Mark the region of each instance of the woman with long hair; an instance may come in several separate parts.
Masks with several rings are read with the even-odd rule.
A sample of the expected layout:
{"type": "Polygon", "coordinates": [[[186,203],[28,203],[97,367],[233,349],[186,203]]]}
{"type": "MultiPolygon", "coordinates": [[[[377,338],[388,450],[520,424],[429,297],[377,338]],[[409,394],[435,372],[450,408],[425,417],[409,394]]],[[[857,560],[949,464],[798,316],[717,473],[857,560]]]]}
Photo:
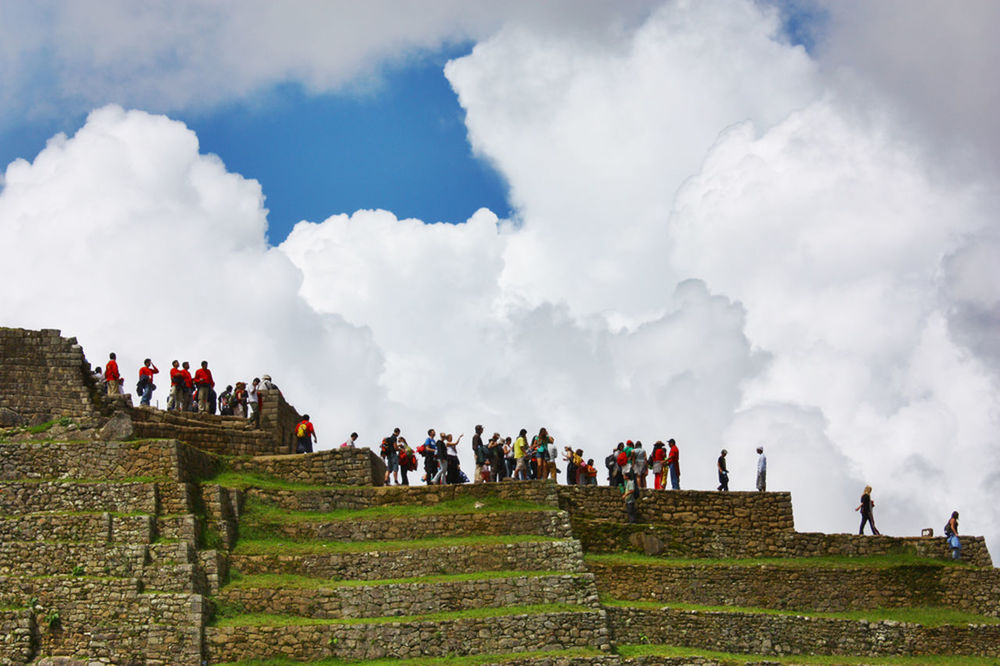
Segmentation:
{"type": "Polygon", "coordinates": [[[859,535],[862,535],[866,522],[870,527],[871,531],[874,536],[880,534],[876,528],[873,520],[872,511],[874,504],[870,495],[872,490],[872,486],[866,486],[860,500],[860,504],[855,511],[860,511],[862,518],[859,530],[859,535]]]}

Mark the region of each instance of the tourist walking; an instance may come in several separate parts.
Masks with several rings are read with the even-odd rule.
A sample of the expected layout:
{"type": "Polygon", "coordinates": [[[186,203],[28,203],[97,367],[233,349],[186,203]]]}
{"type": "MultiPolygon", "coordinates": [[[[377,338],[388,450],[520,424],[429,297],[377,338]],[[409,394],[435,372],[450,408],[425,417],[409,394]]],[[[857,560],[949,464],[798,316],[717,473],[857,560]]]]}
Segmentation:
{"type": "Polygon", "coordinates": [[[944,533],[947,539],[947,542],[951,550],[952,559],[957,560],[961,559],[961,552],[962,546],[958,536],[959,532],[958,527],[959,512],[954,510],[944,528],[944,533]]]}
{"type": "Polygon", "coordinates": [[[309,414],[304,414],[301,420],[296,427],[296,432],[297,444],[296,453],[312,453],[313,449],[312,442],[318,442],[313,424],[311,423],[309,414]]]}
{"type": "Polygon", "coordinates": [[[717,488],[718,491],[729,491],[729,475],[726,462],[727,450],[722,448],[720,456],[717,461],[717,468],[719,484],[717,488]]]}
{"type": "Polygon", "coordinates": [[[880,534],[875,526],[872,515],[872,511],[874,504],[871,498],[872,486],[866,486],[860,499],[860,503],[856,510],[861,512],[861,522],[859,530],[859,535],[863,535],[863,531],[866,523],[870,526],[871,531],[874,536],[880,534]]]}

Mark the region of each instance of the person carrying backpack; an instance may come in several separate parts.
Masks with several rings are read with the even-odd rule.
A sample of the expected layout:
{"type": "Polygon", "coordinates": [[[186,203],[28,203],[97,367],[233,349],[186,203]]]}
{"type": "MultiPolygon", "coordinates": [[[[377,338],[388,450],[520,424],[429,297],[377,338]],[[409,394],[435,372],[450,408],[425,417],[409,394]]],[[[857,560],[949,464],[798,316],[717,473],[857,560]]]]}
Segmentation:
{"type": "Polygon", "coordinates": [[[309,453],[313,452],[312,442],[318,442],[313,425],[309,420],[310,416],[306,413],[296,427],[295,432],[297,443],[296,453],[309,453]]]}
{"type": "Polygon", "coordinates": [[[954,511],[946,524],[944,528],[944,533],[947,539],[948,544],[952,552],[952,558],[955,560],[960,560],[962,547],[958,535],[958,525],[959,511],[954,511]]]}

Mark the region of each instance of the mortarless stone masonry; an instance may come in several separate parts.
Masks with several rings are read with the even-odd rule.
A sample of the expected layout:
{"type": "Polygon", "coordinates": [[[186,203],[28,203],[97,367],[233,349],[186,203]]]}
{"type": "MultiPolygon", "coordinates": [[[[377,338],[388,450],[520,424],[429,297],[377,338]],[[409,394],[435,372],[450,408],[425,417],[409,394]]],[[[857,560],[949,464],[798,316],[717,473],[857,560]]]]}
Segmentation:
{"type": "Polygon", "coordinates": [[[0,330],[0,664],[197,664],[272,657],[373,659],[498,654],[507,665],[740,664],[747,660],[651,655],[627,658],[612,653],[615,643],[659,642],[740,653],[861,655],[866,656],[960,654],[997,659],[1000,625],[923,625],[800,616],[817,611],[934,605],[997,617],[1000,606],[1000,581],[981,537],[963,536],[966,565],[811,566],[808,557],[911,554],[944,561],[949,555],[942,539],[795,533],[789,494],[643,490],[639,503],[640,525],[626,525],[620,496],[614,489],[563,487],[547,482],[382,488],[383,462],[367,448],[288,456],[298,412],[278,393],[265,394],[260,428],[245,419],[133,408],[129,399],[96,395],[81,348],[55,331],[0,330]],[[756,606],[794,610],[801,615],[694,611],[648,606],[648,602],[756,606]],[[489,498],[519,501],[512,509],[461,509],[414,514],[411,507],[489,498]],[[785,565],[668,562],[675,558],[796,557],[785,565]],[[227,627],[225,616],[238,612],[297,616],[288,626],[258,620],[227,627]],[[345,510],[375,510],[338,520],[284,513],[345,510]],[[215,477],[225,469],[245,474],[245,488],[222,488],[215,477]],[[584,553],[631,553],[655,553],[659,560],[584,558],[584,553]],[[258,533],[288,539],[260,551],[249,536],[258,533]],[[542,656],[533,651],[586,648],[586,655],[542,656]],[[46,424],[38,434],[16,426],[62,418],[70,422],[46,424]],[[480,609],[493,617],[439,615],[480,609]],[[597,590],[623,601],[601,604],[597,590]],[[289,583],[273,573],[300,575],[289,583]],[[440,536],[459,540],[419,542],[440,536]]]}

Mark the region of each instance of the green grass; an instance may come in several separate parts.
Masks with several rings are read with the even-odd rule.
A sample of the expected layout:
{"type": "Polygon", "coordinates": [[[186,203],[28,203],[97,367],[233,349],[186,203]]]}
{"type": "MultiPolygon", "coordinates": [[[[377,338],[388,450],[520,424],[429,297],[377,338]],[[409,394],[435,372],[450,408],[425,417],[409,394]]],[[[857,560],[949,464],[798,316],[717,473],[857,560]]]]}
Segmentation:
{"type": "Polygon", "coordinates": [[[930,627],[949,625],[982,624],[1000,624],[1000,619],[942,607],[883,608],[853,611],[833,612],[802,611],[752,607],[714,606],[669,602],[635,601],[614,599],[602,597],[601,602],[604,606],[648,609],[669,608],[674,610],[725,613],[744,613],[770,615],[797,616],[852,620],[882,621],[886,620],[912,623],[930,627]]]}
{"type": "Polygon", "coordinates": [[[616,652],[623,657],[657,656],[678,658],[691,657],[710,659],[742,665],[748,663],[836,664],[893,665],[926,665],[945,664],[957,666],[981,666],[985,664],[998,664],[998,659],[975,656],[934,656],[926,655],[907,657],[884,656],[880,657],[833,655],[800,655],[786,656],[728,653],[684,647],[651,644],[653,645],[619,645],[616,652]]]}
{"type": "Polygon", "coordinates": [[[502,512],[518,512],[556,510],[556,507],[548,506],[521,500],[507,500],[491,497],[479,499],[474,497],[465,497],[429,505],[412,504],[377,506],[355,510],[346,509],[323,513],[303,511],[294,511],[283,509],[258,498],[252,496],[247,498],[243,519],[252,521],[289,523],[302,522],[324,522],[426,516],[433,515],[502,512]]]}
{"type": "Polygon", "coordinates": [[[214,477],[202,481],[203,484],[219,485],[228,488],[236,488],[240,489],[255,488],[267,490],[310,491],[319,490],[328,490],[340,486],[313,485],[287,481],[264,474],[240,471],[224,470],[214,477]]]}
{"type": "Polygon", "coordinates": [[[557,575],[569,575],[564,571],[531,571],[505,570],[455,574],[450,574],[404,578],[371,580],[342,580],[310,577],[292,574],[266,574],[244,575],[237,572],[231,572],[231,581],[223,588],[313,589],[340,587],[351,587],[391,585],[441,583],[521,577],[537,577],[557,575]]]}
{"type": "MultiPolygon", "coordinates": [[[[356,660],[342,659],[325,659],[308,662],[317,666],[399,666],[403,664],[419,666],[442,664],[454,664],[471,665],[501,663],[506,661],[519,660],[529,657],[555,659],[559,658],[588,657],[601,656],[605,654],[597,650],[584,648],[576,648],[566,650],[534,652],[453,656],[425,657],[401,659],[356,660]]],[[[289,666],[303,662],[280,658],[221,663],[217,666],[289,666]]]]}
{"type": "Polygon", "coordinates": [[[597,564],[667,566],[674,567],[697,566],[709,567],[714,566],[755,567],[759,566],[839,568],[844,567],[861,568],[884,568],[904,566],[927,566],[931,567],[964,566],[968,565],[948,559],[938,559],[902,553],[898,554],[863,556],[831,556],[768,558],[671,558],[652,556],[636,553],[618,553],[614,554],[585,554],[585,561],[597,564]]]}
{"type": "Polygon", "coordinates": [[[59,483],[64,484],[91,484],[122,485],[138,483],[176,483],[167,477],[157,477],[149,476],[147,477],[127,477],[111,479],[103,478],[66,478],[20,479],[13,481],[0,481],[0,487],[5,485],[24,484],[59,483]]]}
{"type": "Polygon", "coordinates": [[[232,552],[236,555],[271,555],[312,554],[403,550],[463,546],[490,545],[529,542],[550,542],[560,540],[554,538],[530,535],[504,536],[439,537],[413,540],[348,542],[334,541],[295,541],[284,539],[241,539],[232,552]]]}
{"type": "Polygon", "coordinates": [[[253,613],[219,618],[214,625],[219,627],[262,626],[342,625],[399,623],[425,621],[439,621],[501,617],[516,615],[576,612],[588,612],[594,610],[588,607],[562,603],[544,604],[481,608],[459,611],[451,611],[420,615],[358,618],[319,619],[299,616],[253,613]]]}

